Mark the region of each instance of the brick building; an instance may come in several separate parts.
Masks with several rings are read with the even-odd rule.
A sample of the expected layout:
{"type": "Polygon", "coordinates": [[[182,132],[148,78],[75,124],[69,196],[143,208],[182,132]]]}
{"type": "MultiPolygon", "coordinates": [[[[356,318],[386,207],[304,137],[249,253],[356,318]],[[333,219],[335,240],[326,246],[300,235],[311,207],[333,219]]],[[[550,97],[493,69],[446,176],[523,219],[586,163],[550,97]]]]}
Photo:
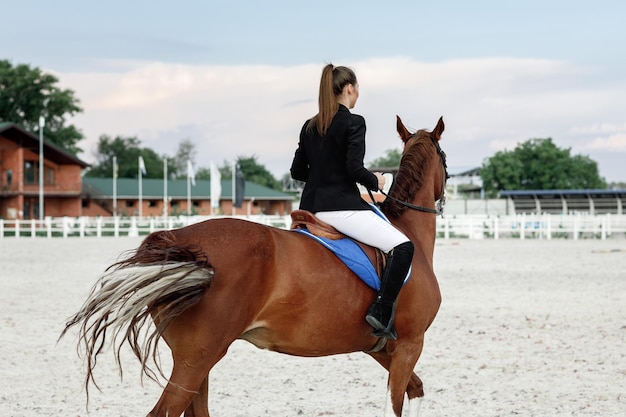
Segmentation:
{"type": "MultiPolygon", "coordinates": [[[[6,219],[39,219],[39,138],[15,124],[3,122],[0,125],[0,217],[6,219]]],[[[80,216],[82,212],[81,201],[82,184],[81,179],[81,171],[89,165],[71,154],[44,140],[43,154],[44,158],[44,215],[53,217],[64,216],[80,216]]]]}

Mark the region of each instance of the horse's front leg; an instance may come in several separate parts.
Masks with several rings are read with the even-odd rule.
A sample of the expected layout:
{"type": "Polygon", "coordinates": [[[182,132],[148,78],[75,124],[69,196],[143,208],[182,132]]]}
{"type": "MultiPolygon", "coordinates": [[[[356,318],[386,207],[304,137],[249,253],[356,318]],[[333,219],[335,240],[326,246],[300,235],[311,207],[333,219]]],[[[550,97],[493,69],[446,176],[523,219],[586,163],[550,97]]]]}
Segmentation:
{"type": "MultiPolygon", "coordinates": [[[[423,383],[419,377],[413,372],[411,375],[406,391],[406,393],[410,401],[416,399],[421,399],[424,395],[423,383]]],[[[370,357],[371,356],[382,366],[388,371],[391,360],[390,355],[386,352],[382,352],[382,354],[376,353],[374,354],[370,353],[370,357]]]]}
{"type": "Polygon", "coordinates": [[[424,395],[423,384],[420,378],[414,373],[413,373],[410,379],[408,387],[407,386],[408,403],[405,408],[404,413],[407,417],[419,417],[419,412],[424,395]]]}
{"type": "Polygon", "coordinates": [[[388,389],[389,387],[389,397],[394,415],[398,417],[402,416],[405,394],[408,394],[409,402],[405,415],[409,417],[417,417],[423,395],[423,387],[422,382],[413,371],[414,368],[421,354],[423,346],[423,339],[416,342],[401,342],[389,347],[391,359],[389,370],[388,389]]]}
{"type": "Polygon", "coordinates": [[[413,371],[415,365],[422,351],[423,343],[409,342],[399,341],[401,342],[389,342],[384,351],[369,354],[386,369],[389,373],[385,406],[385,417],[398,417],[402,416],[404,405],[405,393],[409,399],[409,406],[404,410],[406,415],[415,417],[419,411],[419,404],[424,394],[422,381],[413,371]]]}
{"type": "MultiPolygon", "coordinates": [[[[408,403],[403,403],[401,416],[405,417],[418,417],[424,393],[423,388],[423,384],[420,378],[414,373],[412,373],[407,387],[406,392],[408,399],[408,403]]],[[[387,390],[386,402],[384,408],[385,412],[384,417],[396,417],[393,406],[393,402],[391,398],[391,392],[389,384],[387,390]]]]}

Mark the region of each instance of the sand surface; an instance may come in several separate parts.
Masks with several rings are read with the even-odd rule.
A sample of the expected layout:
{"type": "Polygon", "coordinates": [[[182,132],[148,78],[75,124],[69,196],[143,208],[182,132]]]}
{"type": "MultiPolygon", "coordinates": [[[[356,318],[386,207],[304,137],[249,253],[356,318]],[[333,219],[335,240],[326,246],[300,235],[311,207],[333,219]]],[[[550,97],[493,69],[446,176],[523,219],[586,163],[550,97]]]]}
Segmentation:
{"type": "MultiPolygon", "coordinates": [[[[626,416],[626,243],[622,240],[527,240],[439,241],[435,252],[435,265],[443,296],[441,311],[427,334],[424,352],[416,367],[427,391],[419,416],[626,416]]],[[[92,389],[88,412],[83,387],[84,363],[75,353],[75,331],[56,343],[66,319],[79,308],[98,275],[123,251],[137,247],[139,238],[1,239],[0,249],[0,416],[145,416],[162,391],[158,385],[147,379],[142,386],[136,362],[128,356],[124,361],[124,377],[121,381],[110,350],[101,358],[95,373],[102,392],[92,389]]],[[[271,416],[382,416],[387,373],[367,355],[360,353],[322,358],[296,358],[256,349],[245,342],[236,342],[210,375],[210,412],[216,417],[271,416]]],[[[163,363],[167,368],[169,352],[163,347],[163,363]]]]}

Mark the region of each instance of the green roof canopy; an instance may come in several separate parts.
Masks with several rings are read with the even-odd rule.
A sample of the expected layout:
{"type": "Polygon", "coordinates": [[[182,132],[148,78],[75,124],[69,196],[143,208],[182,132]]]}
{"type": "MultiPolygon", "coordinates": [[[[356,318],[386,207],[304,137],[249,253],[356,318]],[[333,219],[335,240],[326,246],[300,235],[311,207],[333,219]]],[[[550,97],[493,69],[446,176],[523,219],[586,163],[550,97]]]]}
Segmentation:
{"type": "MultiPolygon", "coordinates": [[[[83,177],[83,194],[89,194],[93,197],[102,197],[113,198],[113,178],[95,178],[83,177]]],[[[253,198],[267,200],[289,200],[294,199],[291,195],[250,182],[246,181],[244,198],[248,199],[253,198]]],[[[139,178],[117,178],[116,191],[118,198],[139,198],[139,178]]],[[[164,179],[143,178],[142,183],[142,199],[163,199],[164,179]]],[[[167,181],[167,195],[175,198],[187,198],[187,179],[177,179],[167,181]]],[[[210,199],[211,191],[210,180],[196,180],[194,185],[190,187],[191,198],[210,199]]],[[[220,199],[232,200],[232,181],[229,179],[220,181],[222,190],[220,199]]]]}

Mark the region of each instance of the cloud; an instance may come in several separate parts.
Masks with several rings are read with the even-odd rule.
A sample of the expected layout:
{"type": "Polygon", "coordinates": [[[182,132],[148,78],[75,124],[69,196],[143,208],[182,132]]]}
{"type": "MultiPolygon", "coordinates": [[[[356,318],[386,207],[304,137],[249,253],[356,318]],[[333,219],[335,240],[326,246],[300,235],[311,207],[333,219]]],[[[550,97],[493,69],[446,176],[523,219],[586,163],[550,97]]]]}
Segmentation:
{"type": "MultiPolygon", "coordinates": [[[[593,158],[596,151],[609,149],[624,152],[625,125],[623,111],[626,105],[622,80],[607,80],[600,68],[580,67],[567,62],[541,59],[494,58],[422,62],[405,57],[370,59],[349,63],[359,78],[361,97],[354,111],[366,117],[368,129],[366,161],[374,160],[392,148],[401,148],[395,128],[396,113],[412,129],[433,128],[441,115],[447,125],[442,142],[451,166],[476,166],[498,150],[511,149],[519,142],[538,137],[552,137],[557,146],[588,150],[593,158]]],[[[323,64],[291,66],[246,65],[226,66],[188,65],[134,61],[108,66],[108,72],[59,73],[63,87],[74,89],[85,110],[72,121],[88,136],[81,145],[86,151],[84,156],[88,161],[100,134],[135,136],[159,153],[173,155],[181,139],[190,139],[198,146],[197,166],[208,166],[211,160],[217,163],[252,154],[278,178],[288,171],[302,123],[316,112],[318,85],[323,64]]]]}
{"type": "Polygon", "coordinates": [[[604,137],[597,137],[592,140],[585,148],[592,150],[617,151],[619,152],[626,151],[626,132],[622,132],[620,133],[614,134],[604,137]]]}

